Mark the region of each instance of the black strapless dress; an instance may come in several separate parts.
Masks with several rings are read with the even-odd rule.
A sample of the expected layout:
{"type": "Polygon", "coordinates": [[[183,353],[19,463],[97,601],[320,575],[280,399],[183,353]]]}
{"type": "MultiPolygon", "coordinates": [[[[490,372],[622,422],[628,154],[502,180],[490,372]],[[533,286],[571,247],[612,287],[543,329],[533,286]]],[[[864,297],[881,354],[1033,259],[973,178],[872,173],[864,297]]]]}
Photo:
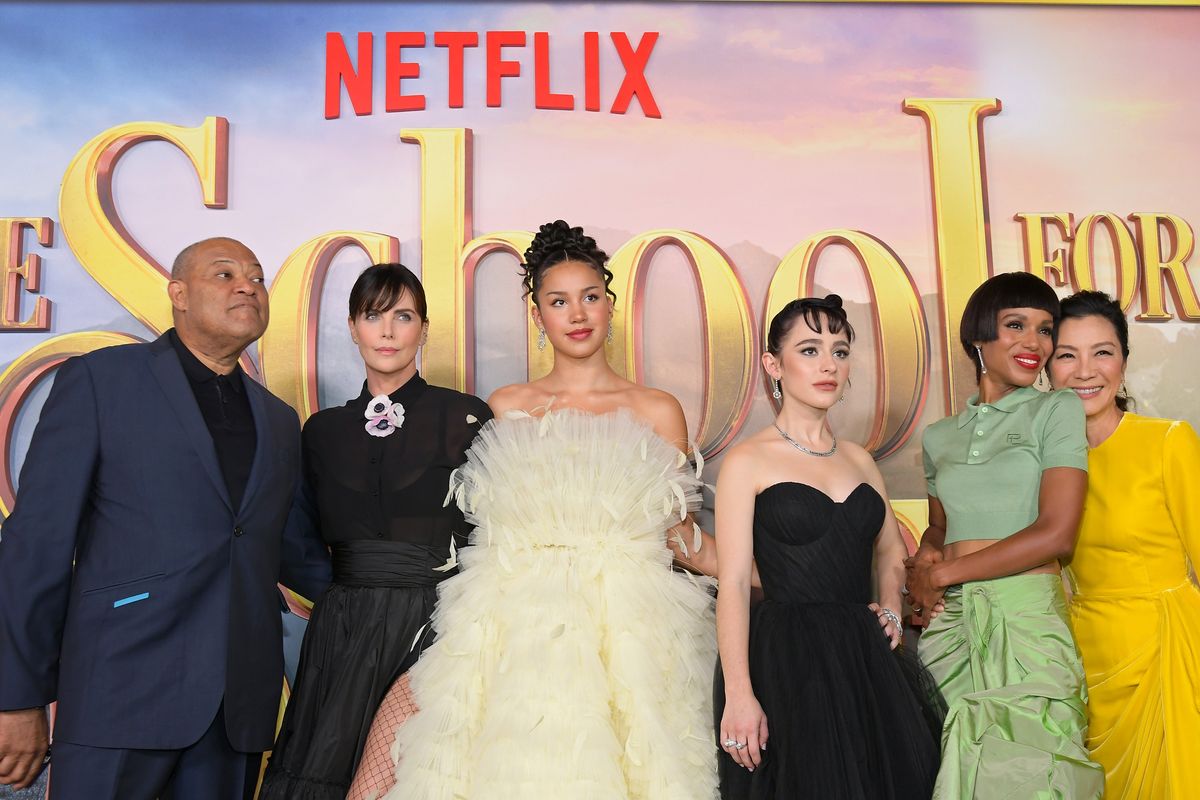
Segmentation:
{"type": "MultiPolygon", "coordinates": [[[[929,800],[939,765],[940,733],[944,707],[933,681],[906,647],[891,651],[874,612],[870,610],[873,544],[885,516],[884,500],[865,482],[839,503],[809,485],[787,482],[769,487],[756,498],[754,517],[754,552],[766,599],[750,610],[749,664],[753,688],[767,718],[768,742],[761,766],[750,774],[724,753],[720,754],[721,797],[760,800],[929,800]]],[[[718,666],[714,702],[718,738],[724,703],[724,684],[718,666]]]]}

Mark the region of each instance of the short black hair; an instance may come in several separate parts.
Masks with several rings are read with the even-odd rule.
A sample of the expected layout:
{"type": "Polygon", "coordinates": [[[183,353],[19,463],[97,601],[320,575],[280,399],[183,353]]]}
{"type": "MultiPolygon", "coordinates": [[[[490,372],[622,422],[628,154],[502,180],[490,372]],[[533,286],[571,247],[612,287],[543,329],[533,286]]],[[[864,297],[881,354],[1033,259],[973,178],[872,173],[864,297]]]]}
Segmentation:
{"type": "Polygon", "coordinates": [[[366,268],[356,279],[349,296],[349,318],[353,320],[366,313],[383,311],[393,306],[407,290],[412,296],[415,310],[423,321],[427,321],[427,304],[425,292],[421,283],[412,271],[400,263],[379,263],[366,268]]]}
{"type": "Polygon", "coordinates": [[[784,339],[788,336],[797,319],[802,319],[811,330],[817,333],[823,333],[823,325],[827,325],[830,333],[835,335],[844,332],[848,341],[853,342],[854,332],[844,309],[841,297],[831,293],[824,298],[799,298],[791,301],[772,318],[767,335],[767,351],[776,357],[780,355],[784,339]]]}
{"type": "MultiPolygon", "coordinates": [[[[1104,292],[1089,290],[1084,290],[1069,296],[1061,301],[1061,315],[1059,323],[1068,319],[1080,319],[1092,316],[1100,317],[1109,322],[1115,329],[1124,360],[1128,360],[1130,352],[1129,343],[1128,321],[1119,303],[1113,298],[1104,292]]],[[[1134,400],[1129,396],[1118,393],[1115,400],[1117,406],[1122,412],[1130,410],[1134,400]]],[[[1057,345],[1058,326],[1055,327],[1055,344],[1057,345]]]]}
{"type": "Polygon", "coordinates": [[[585,235],[581,227],[573,227],[563,220],[559,219],[542,225],[524,254],[521,266],[525,296],[532,296],[536,305],[538,290],[545,272],[553,266],[568,261],[584,263],[593,267],[603,278],[606,294],[615,301],[616,296],[610,287],[614,274],[605,266],[609,256],[600,248],[592,237],[585,235]]]}
{"type": "Polygon", "coordinates": [[[998,320],[1001,310],[1015,308],[1033,308],[1049,312],[1056,326],[1061,313],[1059,300],[1053,289],[1043,280],[1027,272],[1011,272],[993,276],[977,287],[968,300],[960,322],[960,342],[965,353],[974,365],[977,382],[982,375],[975,348],[975,342],[989,342],[999,337],[998,320]]]}

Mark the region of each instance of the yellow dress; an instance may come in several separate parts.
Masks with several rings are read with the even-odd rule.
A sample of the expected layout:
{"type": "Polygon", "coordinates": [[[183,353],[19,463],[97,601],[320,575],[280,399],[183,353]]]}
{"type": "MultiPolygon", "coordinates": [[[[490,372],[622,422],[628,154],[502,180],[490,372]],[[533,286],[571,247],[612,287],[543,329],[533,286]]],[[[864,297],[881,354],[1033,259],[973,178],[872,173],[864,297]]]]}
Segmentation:
{"type": "Polygon", "coordinates": [[[1084,663],[1089,697],[1087,746],[1106,773],[1106,797],[1110,800],[1180,800],[1200,797],[1200,593],[1189,578],[1188,561],[1200,561],[1200,438],[1186,422],[1148,418],[1126,412],[1114,434],[1089,453],[1089,485],[1079,539],[1069,571],[1076,590],[1069,613],[1084,663]]]}

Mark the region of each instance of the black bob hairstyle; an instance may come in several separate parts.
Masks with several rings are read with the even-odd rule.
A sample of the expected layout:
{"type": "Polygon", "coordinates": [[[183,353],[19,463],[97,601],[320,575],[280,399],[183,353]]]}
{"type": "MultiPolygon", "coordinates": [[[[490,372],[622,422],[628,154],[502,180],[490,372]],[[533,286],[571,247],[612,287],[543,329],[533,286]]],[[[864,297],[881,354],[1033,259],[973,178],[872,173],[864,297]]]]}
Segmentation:
{"type": "Polygon", "coordinates": [[[1031,274],[1022,272],[997,274],[982,283],[972,294],[968,300],[961,319],[959,335],[963,350],[974,366],[977,383],[981,376],[981,370],[975,346],[977,342],[990,342],[999,338],[998,319],[1001,310],[1016,308],[1033,308],[1049,312],[1056,326],[1060,316],[1060,303],[1053,289],[1044,281],[1031,274]]]}
{"type": "MultiPolygon", "coordinates": [[[[1123,360],[1127,361],[1130,354],[1128,324],[1127,319],[1118,302],[1107,294],[1099,291],[1085,290],[1072,295],[1061,301],[1061,316],[1059,324],[1068,319],[1080,319],[1093,316],[1099,317],[1109,322],[1115,330],[1122,354],[1123,360]]],[[[1116,406],[1123,412],[1130,410],[1134,403],[1129,395],[1119,392],[1115,399],[1116,406]]],[[[1057,344],[1058,327],[1055,328],[1055,343],[1057,344]]]]}
{"type": "Polygon", "coordinates": [[[585,235],[581,227],[573,227],[560,219],[541,225],[531,244],[524,254],[521,266],[525,296],[532,296],[536,305],[538,292],[545,272],[552,267],[564,262],[573,261],[591,265],[603,279],[606,293],[613,301],[617,297],[610,287],[614,274],[605,267],[609,257],[596,243],[592,237],[585,235]]]}
{"type": "Polygon", "coordinates": [[[349,318],[353,320],[364,314],[381,312],[390,308],[407,292],[412,296],[413,307],[423,322],[427,320],[427,304],[425,292],[421,283],[411,270],[399,263],[379,263],[366,268],[356,279],[349,296],[349,318]]]}
{"type": "Polygon", "coordinates": [[[771,319],[767,339],[767,351],[776,357],[780,355],[783,343],[791,331],[797,319],[802,319],[811,330],[817,333],[823,333],[823,326],[827,325],[830,333],[835,335],[844,332],[848,341],[853,342],[854,332],[844,309],[841,297],[831,293],[824,298],[801,298],[790,301],[771,319]]]}

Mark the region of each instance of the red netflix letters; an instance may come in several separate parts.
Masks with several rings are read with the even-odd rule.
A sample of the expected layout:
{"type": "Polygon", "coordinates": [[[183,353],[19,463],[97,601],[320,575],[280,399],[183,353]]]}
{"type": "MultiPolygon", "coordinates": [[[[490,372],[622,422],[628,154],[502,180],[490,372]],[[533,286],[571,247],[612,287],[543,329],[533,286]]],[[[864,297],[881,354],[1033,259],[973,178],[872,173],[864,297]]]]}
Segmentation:
{"type": "MultiPolygon", "coordinates": [[[[484,53],[468,55],[467,50],[479,51],[480,36],[477,32],[443,31],[433,33],[432,45],[445,51],[448,79],[445,97],[448,108],[464,108],[465,80],[469,59],[477,70],[483,68],[486,106],[501,107],[505,79],[522,80],[522,57],[529,38],[525,31],[489,31],[484,34],[484,53]]],[[[356,116],[373,114],[374,34],[365,31],[357,34],[356,58],[351,57],[343,34],[332,32],[326,34],[325,117],[330,120],[341,116],[342,87],[356,116]]],[[[417,92],[421,75],[420,51],[428,53],[425,32],[391,31],[384,35],[384,107],[387,112],[423,110],[427,107],[427,95],[437,96],[426,85],[423,92],[417,92]]],[[[610,113],[625,114],[635,98],[645,117],[661,118],[661,113],[645,73],[659,33],[643,32],[635,46],[626,32],[612,32],[608,36],[625,74],[613,98],[610,113]]],[[[550,33],[536,32],[532,35],[534,106],[541,110],[575,110],[576,95],[561,90],[567,81],[552,82],[550,33]]],[[[601,111],[601,42],[599,32],[585,32],[581,47],[583,110],[595,112],[601,111]]]]}

